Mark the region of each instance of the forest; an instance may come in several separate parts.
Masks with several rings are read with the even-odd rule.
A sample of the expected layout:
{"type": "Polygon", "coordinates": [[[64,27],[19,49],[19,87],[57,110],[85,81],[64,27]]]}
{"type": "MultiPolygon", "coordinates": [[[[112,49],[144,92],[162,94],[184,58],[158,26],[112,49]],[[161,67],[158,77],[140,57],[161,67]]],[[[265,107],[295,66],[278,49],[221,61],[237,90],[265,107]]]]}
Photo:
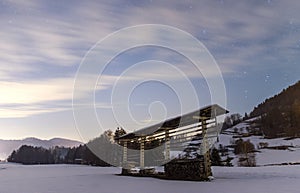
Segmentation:
{"type": "Polygon", "coordinates": [[[284,137],[300,137],[300,81],[295,84],[285,89],[280,93],[268,99],[267,99],[256,107],[254,109],[250,114],[251,117],[259,117],[258,122],[261,126],[264,136],[269,138],[284,137]]]}
{"type": "Polygon", "coordinates": [[[113,151],[111,151],[111,147],[115,146],[113,138],[126,133],[124,129],[118,128],[114,134],[111,130],[106,131],[98,137],[92,140],[86,144],[71,148],[59,147],[58,146],[48,149],[41,147],[36,147],[25,145],[22,146],[18,149],[13,151],[6,161],[10,162],[26,164],[81,164],[97,166],[111,166],[106,161],[102,160],[91,150],[93,146],[102,147],[101,149],[108,152],[106,152],[109,158],[113,159],[113,151]],[[109,146],[110,148],[106,148],[109,146]]]}

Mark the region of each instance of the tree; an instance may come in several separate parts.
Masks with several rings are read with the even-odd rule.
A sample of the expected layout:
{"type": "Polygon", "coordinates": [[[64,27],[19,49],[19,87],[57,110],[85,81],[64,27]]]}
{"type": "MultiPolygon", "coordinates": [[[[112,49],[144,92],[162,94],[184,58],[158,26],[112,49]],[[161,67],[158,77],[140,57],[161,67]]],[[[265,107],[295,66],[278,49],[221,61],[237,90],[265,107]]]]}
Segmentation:
{"type": "Polygon", "coordinates": [[[261,124],[262,130],[265,136],[269,138],[282,137],[296,137],[300,136],[300,98],[299,100],[300,92],[300,81],[294,85],[289,87],[290,88],[285,89],[280,93],[270,98],[265,100],[264,102],[260,104],[250,113],[251,117],[255,117],[260,116],[261,118],[261,124]]]}
{"type": "Polygon", "coordinates": [[[227,156],[226,160],[225,161],[225,166],[229,166],[229,167],[233,166],[231,162],[234,158],[227,156]]]}
{"type": "Polygon", "coordinates": [[[223,165],[222,162],[219,152],[219,150],[215,148],[213,148],[211,154],[211,162],[213,166],[221,166],[223,165]]]}
{"type": "MultiPolygon", "coordinates": [[[[114,142],[114,135],[112,131],[108,130],[98,137],[92,140],[86,145],[81,145],[77,147],[70,148],[60,147],[55,147],[47,149],[40,147],[36,147],[24,145],[17,150],[13,151],[9,157],[8,156],[8,161],[11,162],[26,164],[54,164],[58,163],[75,164],[77,163],[101,166],[109,166],[108,162],[109,163],[113,163],[117,165],[121,162],[121,147],[114,142]],[[77,161],[80,160],[80,162],[77,161]]],[[[121,128],[119,128],[117,133],[124,134],[126,131],[121,128]]]]}
{"type": "Polygon", "coordinates": [[[234,149],[234,153],[240,156],[239,161],[239,165],[242,166],[252,167],[256,166],[255,153],[255,148],[254,144],[253,144],[249,141],[251,140],[243,141],[243,139],[240,139],[236,141],[236,144],[234,149]]]}
{"type": "Polygon", "coordinates": [[[121,147],[114,142],[114,136],[112,131],[110,130],[108,130],[106,131],[98,137],[87,143],[87,147],[97,156],[102,160],[106,162],[111,164],[118,165],[121,161],[121,157],[122,157],[120,153],[121,152],[121,147]]]}
{"type": "Polygon", "coordinates": [[[243,120],[247,120],[249,117],[247,113],[245,112],[243,119],[243,120]]]}
{"type": "Polygon", "coordinates": [[[232,124],[235,125],[241,122],[242,120],[242,116],[238,113],[234,113],[236,114],[232,114],[230,117],[232,121],[232,124]]]}
{"type": "Polygon", "coordinates": [[[22,145],[18,150],[12,152],[8,159],[9,162],[13,162],[25,164],[49,164],[54,163],[54,160],[52,155],[50,151],[44,148],[40,147],[35,147],[26,145],[22,145]]]}
{"type": "Polygon", "coordinates": [[[121,136],[126,134],[126,132],[122,127],[118,127],[115,132],[114,135],[114,137],[115,139],[121,136]]]}
{"type": "Polygon", "coordinates": [[[231,127],[233,124],[231,119],[230,116],[226,116],[224,120],[223,127],[222,125],[222,130],[225,130],[231,127]]]}
{"type": "Polygon", "coordinates": [[[71,148],[70,148],[65,158],[65,163],[68,163],[73,164],[75,159],[75,155],[76,149],[75,147],[71,148]]]}
{"type": "Polygon", "coordinates": [[[14,149],[13,152],[12,152],[10,156],[9,154],[9,157],[7,159],[8,162],[16,162],[16,152],[14,149]]]}

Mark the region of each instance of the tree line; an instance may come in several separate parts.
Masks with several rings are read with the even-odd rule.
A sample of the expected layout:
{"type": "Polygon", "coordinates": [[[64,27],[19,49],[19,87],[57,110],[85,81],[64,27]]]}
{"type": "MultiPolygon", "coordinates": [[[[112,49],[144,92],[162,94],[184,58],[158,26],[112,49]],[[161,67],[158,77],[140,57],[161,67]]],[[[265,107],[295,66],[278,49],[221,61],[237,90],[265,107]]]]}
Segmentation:
{"type": "Polygon", "coordinates": [[[256,107],[254,109],[250,114],[251,117],[261,117],[258,122],[261,126],[261,128],[265,136],[269,138],[284,137],[300,137],[300,97],[299,99],[300,93],[300,81],[292,86],[288,88],[283,90],[280,94],[275,95],[275,96],[268,99],[263,102],[256,107]]]}
{"type": "Polygon", "coordinates": [[[97,157],[94,153],[89,150],[86,145],[79,145],[81,146],[71,148],[59,147],[58,146],[48,149],[41,147],[35,147],[27,145],[22,145],[18,150],[14,150],[8,158],[7,161],[10,162],[26,164],[64,164],[82,164],[100,166],[109,166],[109,164],[97,157]]]}
{"type": "MultiPolygon", "coordinates": [[[[116,159],[112,148],[117,147],[117,144],[115,144],[113,138],[122,135],[126,133],[124,129],[118,128],[114,133],[110,130],[104,132],[103,134],[87,143],[88,144],[81,145],[77,147],[68,148],[64,147],[58,147],[58,146],[47,149],[42,147],[35,147],[27,145],[23,145],[18,149],[13,151],[6,161],[10,162],[26,164],[82,164],[98,166],[110,166],[111,160],[116,159]],[[100,159],[96,152],[92,149],[96,146],[104,151],[106,151],[107,155],[106,160],[100,159]]],[[[117,159],[113,161],[118,162],[117,159]]]]}

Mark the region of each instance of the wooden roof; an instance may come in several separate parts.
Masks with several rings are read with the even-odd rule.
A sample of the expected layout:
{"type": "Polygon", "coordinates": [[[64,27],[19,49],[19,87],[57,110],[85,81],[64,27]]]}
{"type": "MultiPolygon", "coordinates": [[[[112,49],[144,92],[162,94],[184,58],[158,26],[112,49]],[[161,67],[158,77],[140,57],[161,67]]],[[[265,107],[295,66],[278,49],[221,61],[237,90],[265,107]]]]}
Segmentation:
{"type": "Polygon", "coordinates": [[[230,112],[216,104],[213,105],[210,105],[195,111],[179,116],[172,118],[154,125],[138,130],[134,132],[123,135],[116,139],[117,140],[128,140],[136,138],[143,136],[151,135],[157,133],[163,132],[163,131],[177,128],[197,123],[202,120],[207,120],[212,119],[220,115],[226,114],[230,112]]]}

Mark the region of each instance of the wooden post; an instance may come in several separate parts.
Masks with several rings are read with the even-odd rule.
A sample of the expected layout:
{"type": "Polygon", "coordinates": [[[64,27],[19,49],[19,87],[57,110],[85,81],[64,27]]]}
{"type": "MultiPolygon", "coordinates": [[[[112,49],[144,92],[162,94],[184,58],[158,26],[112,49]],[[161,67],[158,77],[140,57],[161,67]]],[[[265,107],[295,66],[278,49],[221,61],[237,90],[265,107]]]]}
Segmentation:
{"type": "Polygon", "coordinates": [[[205,177],[207,178],[212,175],[211,169],[210,154],[209,150],[209,146],[206,134],[207,133],[207,129],[206,122],[203,118],[201,121],[202,127],[203,146],[204,158],[204,167],[205,177]]]}
{"type": "Polygon", "coordinates": [[[217,127],[217,115],[216,108],[214,108],[214,112],[215,124],[217,127]]]}
{"type": "Polygon", "coordinates": [[[124,141],[123,152],[123,168],[126,167],[127,167],[127,141],[124,141]]]}
{"type": "MultiPolygon", "coordinates": [[[[217,116],[216,108],[214,108],[214,118],[215,124],[215,128],[218,129],[217,116]]],[[[219,133],[217,133],[217,142],[219,142],[219,133]]]]}
{"type": "Polygon", "coordinates": [[[140,167],[141,169],[144,168],[145,165],[144,160],[144,155],[145,151],[144,153],[145,143],[144,145],[145,141],[145,138],[143,137],[141,138],[140,147],[140,167]]]}
{"type": "Polygon", "coordinates": [[[170,159],[170,141],[169,130],[166,130],[165,133],[165,160],[167,163],[170,159]]]}

